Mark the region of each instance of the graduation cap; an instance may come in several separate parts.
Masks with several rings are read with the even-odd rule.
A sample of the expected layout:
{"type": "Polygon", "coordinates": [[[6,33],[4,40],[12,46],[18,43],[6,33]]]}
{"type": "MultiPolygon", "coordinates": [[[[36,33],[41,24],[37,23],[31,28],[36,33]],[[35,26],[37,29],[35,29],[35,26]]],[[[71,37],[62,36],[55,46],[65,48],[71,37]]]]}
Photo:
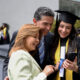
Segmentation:
{"type": "Polygon", "coordinates": [[[57,16],[57,20],[65,21],[63,22],[69,23],[73,25],[75,24],[76,20],[80,20],[80,18],[77,16],[67,11],[56,10],[55,12],[60,13],[59,18],[59,20],[58,18],[58,14],[57,16]]]}

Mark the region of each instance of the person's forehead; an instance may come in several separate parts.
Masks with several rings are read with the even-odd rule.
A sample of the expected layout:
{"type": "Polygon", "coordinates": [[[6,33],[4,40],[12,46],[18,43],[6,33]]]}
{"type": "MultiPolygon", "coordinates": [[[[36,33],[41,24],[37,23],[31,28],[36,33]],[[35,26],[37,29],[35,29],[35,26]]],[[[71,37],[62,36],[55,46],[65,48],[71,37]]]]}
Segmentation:
{"type": "Polygon", "coordinates": [[[48,20],[52,21],[55,19],[51,16],[42,16],[40,20],[45,20],[50,21],[48,20]]]}
{"type": "Polygon", "coordinates": [[[55,18],[52,16],[47,16],[43,15],[42,14],[41,19],[44,18],[55,18]]]}
{"type": "Polygon", "coordinates": [[[71,26],[72,26],[72,24],[62,21],[61,20],[60,25],[71,26]]]}

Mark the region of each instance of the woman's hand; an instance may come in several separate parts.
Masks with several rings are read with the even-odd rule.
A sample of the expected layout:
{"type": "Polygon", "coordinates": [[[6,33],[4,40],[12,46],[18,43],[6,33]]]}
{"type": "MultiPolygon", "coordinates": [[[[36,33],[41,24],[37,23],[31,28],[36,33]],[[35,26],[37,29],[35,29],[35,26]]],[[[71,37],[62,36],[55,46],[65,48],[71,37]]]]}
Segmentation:
{"type": "Polygon", "coordinates": [[[53,65],[47,65],[44,69],[43,71],[46,75],[47,76],[54,72],[54,68],[55,69],[53,65]]]}
{"type": "Polygon", "coordinates": [[[67,59],[64,61],[62,67],[66,69],[72,70],[76,72],[78,72],[78,68],[77,61],[77,56],[74,61],[74,62],[71,61],[67,59]]]}
{"type": "Polygon", "coordinates": [[[9,80],[9,77],[7,76],[3,79],[5,80],[9,80]]]}
{"type": "Polygon", "coordinates": [[[58,71],[60,62],[56,62],[58,63],[55,65],[55,71],[58,71]]]}

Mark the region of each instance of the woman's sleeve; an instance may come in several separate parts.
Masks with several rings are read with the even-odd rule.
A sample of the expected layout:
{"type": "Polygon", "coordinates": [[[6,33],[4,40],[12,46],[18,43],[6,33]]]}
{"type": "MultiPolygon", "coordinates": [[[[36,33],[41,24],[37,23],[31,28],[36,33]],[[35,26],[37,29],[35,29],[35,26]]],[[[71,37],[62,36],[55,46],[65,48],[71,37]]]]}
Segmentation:
{"type": "Polygon", "coordinates": [[[23,54],[22,54],[17,54],[12,57],[10,66],[10,70],[11,76],[13,79],[14,80],[45,80],[46,79],[46,75],[42,72],[40,73],[36,76],[34,76],[35,72],[35,70],[33,75],[32,73],[32,67],[33,69],[32,63],[29,57],[26,58],[23,52],[23,54]]]}

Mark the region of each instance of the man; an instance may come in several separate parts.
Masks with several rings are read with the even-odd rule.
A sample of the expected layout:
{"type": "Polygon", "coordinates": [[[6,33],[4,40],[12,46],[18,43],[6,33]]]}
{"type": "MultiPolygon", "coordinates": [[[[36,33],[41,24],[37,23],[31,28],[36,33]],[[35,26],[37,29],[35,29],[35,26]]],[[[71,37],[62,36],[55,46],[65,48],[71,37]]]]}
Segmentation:
{"type": "MultiPolygon", "coordinates": [[[[43,48],[42,54],[43,52],[42,56],[43,55],[41,59],[40,58],[40,54],[41,56],[39,48],[42,48],[40,46],[38,47],[37,52],[38,53],[35,57],[36,61],[38,62],[42,69],[43,69],[46,64],[49,64],[48,55],[50,54],[47,53],[48,47],[46,46],[50,44],[52,39],[51,39],[53,36],[54,35],[50,32],[49,32],[51,29],[54,19],[54,14],[52,10],[47,7],[40,7],[35,11],[33,21],[34,25],[35,25],[39,26],[42,30],[43,36],[42,38],[44,38],[42,42],[43,42],[43,45],[44,43],[42,50],[43,48]],[[42,63],[41,61],[42,59],[42,63]]],[[[13,35],[10,46],[10,48],[13,46],[17,32],[17,30],[13,35]]]]}
{"type": "MultiPolygon", "coordinates": [[[[41,40],[43,43],[44,44],[42,48],[43,48],[43,51],[41,51],[41,50],[40,47],[41,49],[40,45],[41,44],[39,44],[37,52],[38,53],[35,57],[36,60],[40,65],[42,69],[44,68],[47,63],[48,65],[49,60],[48,62],[48,55],[47,51],[48,49],[47,44],[49,43],[50,45],[50,41],[52,40],[50,40],[53,36],[52,37],[52,33],[49,32],[51,29],[53,22],[54,18],[54,14],[51,9],[50,9],[46,7],[42,7],[38,8],[35,12],[33,20],[33,23],[41,28],[43,32],[43,38],[42,36],[43,41],[41,40]],[[40,53],[41,52],[41,55],[40,53]],[[42,56],[42,57],[41,58],[41,56],[42,56]]],[[[41,43],[41,42],[40,41],[40,43],[41,43]]]]}

